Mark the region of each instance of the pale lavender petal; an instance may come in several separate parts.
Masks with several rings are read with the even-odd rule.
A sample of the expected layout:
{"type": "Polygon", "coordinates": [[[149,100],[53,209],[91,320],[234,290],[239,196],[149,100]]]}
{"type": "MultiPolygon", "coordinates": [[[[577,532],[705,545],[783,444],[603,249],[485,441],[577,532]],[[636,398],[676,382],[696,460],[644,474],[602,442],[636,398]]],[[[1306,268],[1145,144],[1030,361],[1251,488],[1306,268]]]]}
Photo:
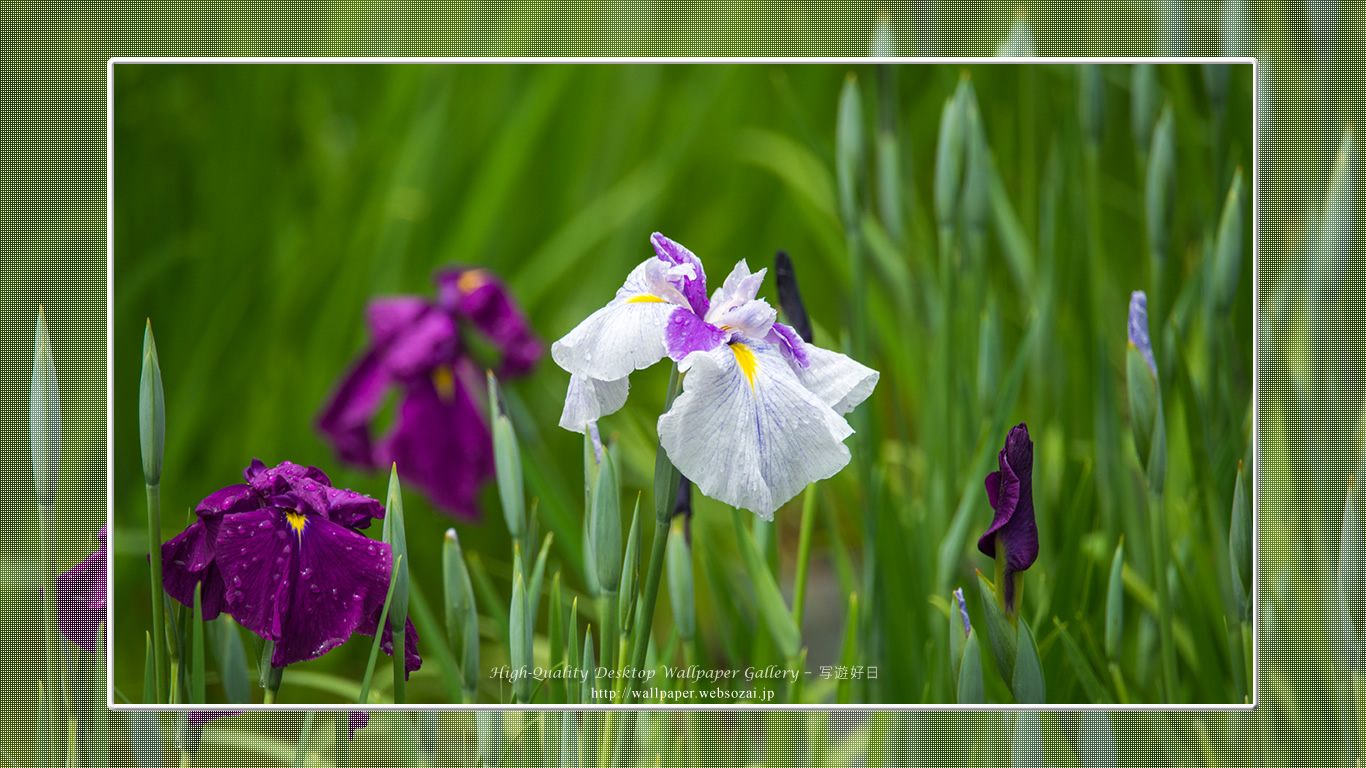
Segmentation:
{"type": "Polygon", "coordinates": [[[614,381],[603,381],[577,375],[571,375],[559,426],[564,429],[582,433],[591,426],[596,431],[595,422],[602,417],[615,412],[623,406],[629,393],[629,379],[624,377],[614,381]]]}

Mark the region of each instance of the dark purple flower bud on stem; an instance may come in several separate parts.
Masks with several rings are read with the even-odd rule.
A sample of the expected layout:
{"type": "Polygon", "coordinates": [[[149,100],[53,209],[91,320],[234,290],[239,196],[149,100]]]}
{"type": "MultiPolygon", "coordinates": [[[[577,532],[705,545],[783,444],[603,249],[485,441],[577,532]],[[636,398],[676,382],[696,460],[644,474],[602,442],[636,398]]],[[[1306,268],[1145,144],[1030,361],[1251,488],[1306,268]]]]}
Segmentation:
{"type": "Polygon", "coordinates": [[[989,500],[995,514],[991,525],[978,542],[979,551],[995,559],[997,596],[1006,614],[1013,619],[1017,614],[1021,574],[1037,560],[1039,546],[1032,495],[1033,446],[1025,423],[1013,427],[998,457],[999,469],[986,477],[985,485],[989,500]]]}
{"type": "Polygon", "coordinates": [[[780,306],[788,323],[805,343],[813,343],[814,336],[812,326],[800,293],[792,261],[786,251],[778,250],[775,259],[775,272],[780,306]]]}
{"type": "Polygon", "coordinates": [[[692,482],[686,477],[681,477],[674,513],[674,517],[683,516],[685,539],[688,545],[691,546],[691,528],[692,506],[691,502],[692,482]]]}

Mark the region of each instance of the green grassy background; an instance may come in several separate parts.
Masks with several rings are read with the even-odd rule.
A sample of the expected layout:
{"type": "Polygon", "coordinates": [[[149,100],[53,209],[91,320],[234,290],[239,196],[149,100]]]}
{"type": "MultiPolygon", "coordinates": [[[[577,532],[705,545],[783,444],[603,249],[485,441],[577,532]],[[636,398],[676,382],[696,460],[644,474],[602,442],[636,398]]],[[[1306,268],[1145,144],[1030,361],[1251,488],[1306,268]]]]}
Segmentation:
{"type": "MultiPolygon", "coordinates": [[[[363,306],[373,294],[429,292],[432,270],[450,263],[481,264],[503,275],[548,343],[609,298],[659,229],[695,250],[717,283],[737,258],[768,267],[777,248],[791,252],[823,345],[842,348],[859,301],[873,319],[869,363],[884,374],[869,409],[872,453],[883,490],[877,498],[880,588],[873,605],[879,679],[865,688],[866,702],[948,701],[939,673],[947,650],[942,602],[950,588],[965,586],[975,619],[984,621],[972,569],[992,570],[973,544],[992,514],[978,488],[946,562],[939,555],[964,489],[977,487],[1011,423],[1027,421],[1036,442],[1036,493],[1043,555],[1027,576],[1026,610],[1041,641],[1052,702],[1085,702],[1051,619],[1059,617],[1099,664],[1109,558],[1128,525],[1130,560],[1146,573],[1141,477],[1126,427],[1123,363],[1128,292],[1147,285],[1141,181],[1128,129],[1129,66],[1104,66],[1106,107],[1099,194],[1102,253],[1089,253],[1075,66],[929,65],[898,67],[894,106],[903,158],[905,244],[897,246],[873,218],[866,225],[874,282],[867,295],[852,297],[844,234],[834,205],[834,104],[847,72],[858,74],[870,128],[879,109],[873,67],[828,65],[403,65],[126,65],[115,67],[115,354],[138,349],[144,318],[153,319],[167,394],[167,453],[162,485],[166,537],[183,528],[183,511],[239,475],[252,457],[318,464],[340,484],[383,498],[385,478],[340,468],[311,424],[338,376],[364,345],[363,306]],[[999,310],[1003,349],[985,401],[955,389],[947,428],[934,371],[943,368],[932,307],[937,268],[930,193],[940,107],[965,74],[975,86],[1005,200],[993,212],[1019,222],[1015,240],[986,238],[984,271],[963,266],[955,313],[973,333],[946,352],[957,376],[977,381],[976,312],[989,298],[999,310]],[[1017,396],[998,399],[1033,312],[1047,314],[1017,396]],[[935,455],[938,430],[955,432],[950,461],[935,455]],[[1034,261],[1026,279],[1006,268],[1019,252],[1034,261]],[[1112,432],[1096,434],[1103,413],[1112,432]]],[[[1231,468],[1247,450],[1248,433],[1242,417],[1212,433],[1220,498],[1201,499],[1179,431],[1172,434],[1171,514],[1193,583],[1178,609],[1194,641],[1179,699],[1210,704],[1242,701],[1221,626],[1231,468]]],[[[1233,166],[1251,164],[1251,68],[1237,70],[1223,133],[1215,134],[1198,66],[1165,66],[1158,79],[1176,114],[1180,185],[1171,256],[1183,281],[1202,270],[1202,240],[1212,228],[1233,166]]],[[[530,379],[509,383],[532,495],[540,497],[543,526],[557,535],[551,566],[581,590],[581,438],[555,427],[568,376],[547,359],[530,379]]],[[[136,440],[136,364],[115,364],[116,684],[133,701],[139,697],[145,605],[144,503],[136,440]]],[[[770,659],[750,634],[764,634],[736,558],[728,511],[702,500],[696,518],[700,624],[709,665],[741,667],[770,659]]],[[[860,562],[862,514],[853,469],[822,485],[811,610],[804,633],[812,667],[840,663],[846,594],[861,587],[840,565],[860,562]]],[[[626,496],[652,487],[655,418],[661,409],[667,366],[636,375],[629,406],[601,426],[622,442],[626,496]]],[[[414,497],[407,508],[410,561],[419,588],[439,610],[439,534],[451,522],[414,497]]],[[[369,644],[360,640],[298,669],[328,675],[313,689],[285,682],[284,702],[345,701],[334,688],[362,663],[369,644]]],[[[507,534],[490,491],[483,523],[456,526],[506,595],[510,570],[507,534]]],[[[1125,661],[1135,702],[1156,700],[1144,684],[1154,640],[1139,611],[1132,609],[1125,661]]],[[[790,589],[800,501],[778,512],[774,558],[781,584],[790,589]]],[[[1237,399],[1228,410],[1247,413],[1252,352],[1245,342],[1227,351],[1237,399]]],[[[446,701],[433,654],[408,700],[446,701]]],[[[1238,339],[1251,338],[1250,265],[1231,316],[1238,339]]],[[[501,644],[489,638],[484,666],[501,663],[501,644]]]]}
{"type": "MultiPolygon", "coordinates": [[[[1354,221],[1338,223],[1348,238],[1335,253],[1315,250],[1328,179],[1345,123],[1361,124],[1361,12],[1350,4],[1277,3],[1249,8],[1248,23],[1225,30],[1221,3],[1164,4],[1108,3],[1085,10],[1057,3],[1029,7],[1040,54],[1218,54],[1232,49],[1259,55],[1267,88],[1262,103],[1262,371],[1262,704],[1256,713],[1112,714],[1120,765],[1346,764],[1362,753],[1360,712],[1336,627],[1341,597],[1333,583],[1346,477],[1359,463],[1357,358],[1362,328],[1354,221]]],[[[879,3],[848,4],[832,15],[759,2],[735,3],[703,16],[673,17],[656,6],[615,4],[589,22],[563,5],[503,11],[501,31],[491,31],[486,6],[433,15],[429,4],[288,6],[268,15],[189,3],[168,16],[141,6],[75,6],[35,3],[12,8],[0,97],[13,117],[4,131],[10,183],[0,190],[5,218],[4,338],[15,362],[4,370],[7,391],[27,393],[34,304],[47,303],[63,383],[64,433],[61,560],[68,566],[83,556],[104,504],[104,381],[83,375],[103,362],[104,58],[129,53],[235,54],[666,53],[865,53],[879,3]]],[[[1034,743],[1012,716],[992,713],[754,714],[672,717],[665,738],[640,739],[640,755],[707,756],[717,764],[987,764],[1076,763],[1057,716],[1041,717],[1041,743],[1034,743]]],[[[4,493],[20,531],[4,538],[3,629],[15,645],[0,668],[5,706],[4,751],[26,765],[33,719],[34,571],[24,396],[14,401],[4,434],[13,444],[4,493]]],[[[1015,3],[889,5],[901,54],[990,54],[1008,31],[1015,3]]],[[[291,764],[300,715],[250,714],[209,729],[201,764],[291,764]]],[[[396,714],[383,714],[359,735],[353,754],[372,763],[418,762],[413,725],[396,714]]],[[[1125,138],[1124,77],[1109,72],[1105,174],[1135,184],[1125,138]]],[[[473,718],[443,714],[438,755],[462,764],[474,760],[473,718]]],[[[830,129],[839,77],[833,75],[817,103],[805,104],[830,189],[830,129]]],[[[793,250],[810,295],[810,258],[839,262],[838,246],[797,254],[791,233],[819,219],[801,216],[776,244],[793,250]]],[[[650,217],[640,226],[663,229],[695,248],[715,273],[734,259],[650,217]]],[[[640,378],[632,406],[620,415],[649,425],[658,387],[640,378]]],[[[928,211],[929,147],[909,147],[921,211],[928,211]]],[[[1041,134],[1075,132],[1072,108],[1036,112],[1041,134]]],[[[135,349],[137,328],[152,308],[125,309],[115,349],[135,349]]],[[[923,106],[922,131],[933,131],[934,114],[957,74],[949,67],[923,106]]],[[[982,100],[998,163],[1015,135],[989,111],[1001,105],[982,100]]],[[[817,315],[827,331],[847,327],[845,297],[831,297],[817,315]]],[[[115,715],[115,749],[119,764],[130,764],[126,716],[115,715]]],[[[1133,210],[1108,244],[1129,246],[1142,235],[1133,210]]],[[[235,479],[244,458],[225,448],[230,467],[214,471],[210,489],[235,479]]],[[[1075,87],[1061,75],[1039,98],[1066,103],[1075,87]]],[[[1074,209],[1059,225],[1059,238],[1082,239],[1083,220],[1074,209]]],[[[119,477],[136,482],[136,447],[124,441],[119,477]]],[[[645,251],[639,235],[622,239],[620,264],[630,264],[645,251]]],[[[187,508],[201,491],[169,487],[167,507],[187,508]]],[[[351,339],[336,360],[346,359],[361,344],[357,315],[350,315],[351,339]]],[[[426,272],[418,270],[392,290],[422,289],[426,272]]],[[[128,384],[137,364],[120,358],[113,375],[128,384]]],[[[1003,166],[1012,199],[1031,193],[1003,166]]],[[[352,486],[379,494],[382,483],[351,475],[352,486]]],[[[1194,220],[1206,228],[1214,191],[1191,191],[1210,200],[1194,220]]],[[[917,101],[920,83],[902,80],[902,100],[917,101]]],[[[157,320],[164,358],[171,323],[157,320]]],[[[1054,555],[1047,531],[1039,574],[1054,555]]],[[[123,535],[117,543],[133,553],[141,537],[123,535]]],[[[1126,261],[1115,281],[1143,269],[1126,261]]],[[[1199,96],[1198,75],[1191,74],[1185,90],[1199,96]]],[[[305,426],[315,406],[307,404],[295,423],[305,426]]],[[[837,224],[825,223],[826,239],[840,237],[837,224]]],[[[531,404],[531,383],[514,387],[531,404]]],[[[138,496],[120,479],[123,501],[138,496]]],[[[850,486],[832,482],[836,502],[850,486]]],[[[1069,165],[1065,184],[1082,183],[1069,165]]],[[[300,444],[314,439],[301,427],[300,444]]]]}

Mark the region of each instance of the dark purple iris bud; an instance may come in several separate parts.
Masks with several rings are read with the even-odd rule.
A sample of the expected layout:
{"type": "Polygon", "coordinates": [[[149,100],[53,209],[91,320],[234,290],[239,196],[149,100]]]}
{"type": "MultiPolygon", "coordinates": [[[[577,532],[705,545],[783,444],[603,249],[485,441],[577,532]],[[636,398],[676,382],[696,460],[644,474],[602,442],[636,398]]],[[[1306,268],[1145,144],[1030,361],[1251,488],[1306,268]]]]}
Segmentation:
{"type": "Polygon", "coordinates": [[[396,462],[403,470],[405,480],[422,489],[439,509],[470,520],[480,517],[477,498],[480,486],[494,476],[491,433],[481,406],[484,370],[493,366],[502,377],[525,375],[542,356],[543,346],[501,282],[483,269],[454,269],[437,273],[437,302],[415,295],[373,299],[367,310],[371,344],[338,385],[317,423],[343,461],[370,469],[385,468],[396,462]],[[401,391],[395,425],[376,442],[371,427],[391,388],[401,391]],[[502,357],[498,363],[473,359],[463,330],[487,339],[502,357]]]}
{"type": "Polygon", "coordinates": [[[98,547],[86,559],[71,569],[56,576],[56,597],[58,617],[58,628],[62,635],[86,652],[93,655],[97,653],[99,625],[106,620],[107,592],[106,565],[107,561],[107,527],[101,527],[97,534],[98,547]]]}
{"type": "Polygon", "coordinates": [[[998,559],[997,569],[1003,576],[996,588],[1003,590],[1003,603],[1007,615],[1015,614],[1015,575],[1029,568],[1037,558],[1039,547],[1032,495],[1032,474],[1033,446],[1025,424],[1021,423],[1011,430],[998,457],[999,469],[986,477],[985,486],[991,506],[995,512],[991,525],[978,542],[979,552],[998,559]]]}
{"type": "MultiPolygon", "coordinates": [[[[392,570],[390,547],[358,532],[386,514],[381,502],[353,491],[334,488],[325,474],[318,469],[286,462],[271,469],[256,459],[244,472],[247,483],[223,488],[203,500],[196,508],[197,522],[162,546],[164,588],[171,597],[192,607],[196,585],[202,584],[202,619],[207,621],[224,612],[258,635],[275,643],[272,666],[279,667],[320,657],[356,634],[374,635],[378,625],[392,570]]],[[[410,619],[406,626],[406,671],[420,668],[416,631],[410,619]]],[[[392,655],[392,632],[386,624],[380,647],[392,655]]]]}
{"type": "Polygon", "coordinates": [[[792,261],[786,251],[780,249],[775,256],[775,272],[780,306],[788,323],[805,343],[813,343],[814,337],[812,326],[799,290],[792,261]]]}
{"type": "Polygon", "coordinates": [[[692,483],[686,476],[680,476],[680,484],[676,499],[674,517],[683,516],[685,540],[691,547],[691,533],[692,505],[692,483]]]}
{"type": "Polygon", "coordinates": [[[349,738],[353,741],[355,731],[366,726],[370,718],[370,714],[365,711],[353,711],[349,713],[349,722],[348,726],[349,738]]]}

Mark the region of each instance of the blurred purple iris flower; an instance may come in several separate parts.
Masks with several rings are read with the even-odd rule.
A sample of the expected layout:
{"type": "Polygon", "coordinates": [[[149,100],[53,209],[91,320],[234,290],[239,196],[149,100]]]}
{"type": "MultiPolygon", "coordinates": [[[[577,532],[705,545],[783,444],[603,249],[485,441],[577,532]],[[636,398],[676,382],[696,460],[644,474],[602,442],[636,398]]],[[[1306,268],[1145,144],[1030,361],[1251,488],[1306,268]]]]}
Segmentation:
{"type": "Polygon", "coordinates": [[[1032,495],[1032,475],[1033,445],[1025,424],[1021,423],[1011,430],[998,457],[999,469],[985,477],[985,486],[990,503],[995,512],[994,519],[985,534],[979,539],[978,548],[982,553],[995,558],[999,550],[1005,559],[1003,584],[997,586],[1004,591],[1005,611],[1013,615],[1015,608],[1015,594],[1014,575],[1029,568],[1037,558],[1039,546],[1032,495]]]}
{"type": "MultiPolygon", "coordinates": [[[[244,472],[247,483],[225,487],[206,498],[196,507],[197,521],[162,546],[164,587],[169,595],[192,607],[196,585],[202,584],[202,619],[207,621],[224,612],[261,637],[276,642],[271,664],[278,667],[317,658],[345,642],[354,633],[375,634],[391,574],[391,547],[357,532],[386,514],[381,502],[353,491],[333,488],[327,476],[317,468],[285,462],[272,469],[255,459],[244,472]]],[[[416,632],[410,619],[406,626],[406,672],[420,668],[416,632]]],[[[385,625],[381,648],[392,655],[391,629],[385,625]]]]}
{"type": "Polygon", "coordinates": [[[106,564],[107,560],[107,527],[101,527],[97,534],[98,545],[95,551],[79,564],[56,577],[58,628],[62,635],[86,652],[93,655],[97,653],[97,634],[100,624],[106,620],[107,592],[106,564]]]}
{"type": "MultiPolygon", "coordinates": [[[[243,711],[190,711],[187,717],[188,731],[182,734],[181,741],[181,747],[192,754],[197,753],[203,727],[208,723],[217,719],[243,714],[243,711]]],[[[369,713],[364,711],[351,711],[349,715],[348,731],[349,739],[354,740],[355,731],[366,726],[369,720],[369,713]]]]}
{"type": "Polygon", "coordinates": [[[482,269],[451,269],[436,274],[437,301],[414,295],[373,299],[367,310],[371,344],[340,382],[317,423],[343,461],[369,468],[386,468],[396,462],[407,481],[423,489],[436,506],[458,517],[478,518],[477,494],[480,486],[494,474],[491,435],[480,402],[486,364],[473,360],[464,330],[474,330],[500,352],[499,377],[526,375],[542,355],[543,345],[502,283],[482,269]],[[402,392],[394,425],[387,435],[376,441],[372,435],[372,423],[392,386],[402,392]]]}

